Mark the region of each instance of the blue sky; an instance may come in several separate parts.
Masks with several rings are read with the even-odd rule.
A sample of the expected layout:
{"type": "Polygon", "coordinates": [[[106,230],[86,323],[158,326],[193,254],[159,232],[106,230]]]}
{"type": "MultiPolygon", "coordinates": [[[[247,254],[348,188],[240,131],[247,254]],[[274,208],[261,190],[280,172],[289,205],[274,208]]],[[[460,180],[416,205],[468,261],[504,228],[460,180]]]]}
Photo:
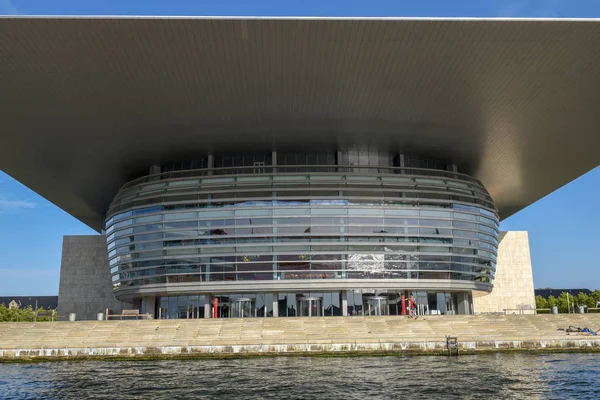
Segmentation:
{"type": "MultiPolygon", "coordinates": [[[[420,1],[398,0],[383,1],[285,0],[261,1],[243,0],[239,1],[115,0],[0,0],[0,14],[51,15],[252,15],[279,16],[358,16],[493,17],[600,18],[600,0],[538,0],[526,1],[504,0],[482,0],[462,1],[456,0],[420,1]]],[[[596,252],[600,242],[597,230],[600,225],[600,166],[504,221],[500,224],[503,230],[529,230],[535,287],[586,288],[600,288],[600,262],[596,252]]],[[[0,171],[0,284],[0,295],[57,295],[62,241],[62,235],[96,234],[92,230],[0,171]]]]}

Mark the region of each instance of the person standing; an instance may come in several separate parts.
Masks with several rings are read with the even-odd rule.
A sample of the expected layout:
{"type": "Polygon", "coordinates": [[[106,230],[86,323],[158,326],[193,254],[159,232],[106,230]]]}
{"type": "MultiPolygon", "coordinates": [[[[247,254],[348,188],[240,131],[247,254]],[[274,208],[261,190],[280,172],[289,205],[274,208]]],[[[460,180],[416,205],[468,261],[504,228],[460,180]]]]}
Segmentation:
{"type": "Polygon", "coordinates": [[[408,301],[409,309],[409,317],[412,318],[418,319],[418,316],[416,312],[416,303],[414,298],[412,294],[409,297],[408,301]]]}

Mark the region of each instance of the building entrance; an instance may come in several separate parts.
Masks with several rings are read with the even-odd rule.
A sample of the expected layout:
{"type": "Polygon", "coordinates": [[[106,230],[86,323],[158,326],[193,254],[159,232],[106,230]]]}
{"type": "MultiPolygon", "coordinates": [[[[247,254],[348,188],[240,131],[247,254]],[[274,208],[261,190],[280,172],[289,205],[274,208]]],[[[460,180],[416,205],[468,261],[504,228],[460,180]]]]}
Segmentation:
{"type": "Polygon", "coordinates": [[[298,316],[303,316],[307,317],[316,316],[322,316],[322,298],[313,296],[308,297],[302,297],[298,299],[298,316]]]}
{"type": "Polygon", "coordinates": [[[231,298],[229,304],[229,318],[247,318],[255,316],[253,311],[254,309],[253,300],[250,298],[231,298]]]}
{"type": "Polygon", "coordinates": [[[366,300],[365,308],[367,315],[372,316],[376,316],[389,315],[388,301],[387,297],[381,296],[374,296],[372,297],[367,297],[366,300]]]}

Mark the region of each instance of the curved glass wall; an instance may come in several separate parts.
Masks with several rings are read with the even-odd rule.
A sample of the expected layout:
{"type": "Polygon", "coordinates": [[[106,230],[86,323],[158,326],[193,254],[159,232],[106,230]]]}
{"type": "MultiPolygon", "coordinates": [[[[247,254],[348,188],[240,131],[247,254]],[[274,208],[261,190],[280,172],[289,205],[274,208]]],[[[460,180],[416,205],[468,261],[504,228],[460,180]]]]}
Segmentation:
{"type": "Polygon", "coordinates": [[[455,280],[491,283],[494,275],[498,241],[498,217],[491,198],[481,183],[468,175],[438,170],[391,167],[327,166],[258,166],[253,167],[186,170],[148,176],[129,182],[120,190],[110,207],[105,224],[110,268],[115,289],[153,284],[197,282],[200,290],[202,282],[347,279],[455,280]]]}

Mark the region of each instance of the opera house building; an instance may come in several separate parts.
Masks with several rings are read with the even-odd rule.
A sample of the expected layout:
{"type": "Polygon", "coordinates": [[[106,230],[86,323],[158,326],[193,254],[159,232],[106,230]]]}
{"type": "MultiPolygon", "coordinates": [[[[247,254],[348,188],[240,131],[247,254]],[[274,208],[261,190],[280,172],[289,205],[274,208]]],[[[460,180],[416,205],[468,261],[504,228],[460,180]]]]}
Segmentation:
{"type": "Polygon", "coordinates": [[[0,143],[0,169],[95,230],[97,235],[64,237],[59,294],[59,313],[76,313],[79,319],[93,319],[99,312],[135,309],[159,319],[407,315],[407,299],[412,295],[418,314],[443,315],[497,312],[536,312],[527,232],[499,232],[500,222],[600,164],[600,73],[600,23],[583,20],[245,18],[3,17],[0,24],[0,143]]]}

